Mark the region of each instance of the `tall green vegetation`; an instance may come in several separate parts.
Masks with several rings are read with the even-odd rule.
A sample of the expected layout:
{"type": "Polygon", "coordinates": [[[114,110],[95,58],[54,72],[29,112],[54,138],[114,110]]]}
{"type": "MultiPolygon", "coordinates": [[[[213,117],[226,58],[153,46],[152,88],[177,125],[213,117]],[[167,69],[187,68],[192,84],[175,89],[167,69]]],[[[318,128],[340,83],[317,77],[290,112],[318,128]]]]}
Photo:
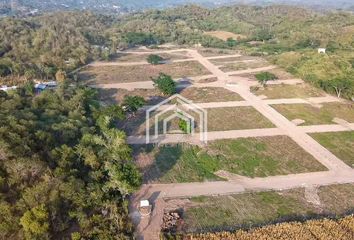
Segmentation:
{"type": "Polygon", "coordinates": [[[160,73],[158,77],[152,79],[154,83],[155,86],[165,95],[169,96],[174,94],[177,92],[176,88],[176,84],[173,80],[172,77],[163,73],[160,73]]]}
{"type": "Polygon", "coordinates": [[[255,76],[259,83],[264,87],[265,87],[268,82],[269,81],[278,79],[277,78],[277,76],[272,73],[268,72],[259,72],[261,73],[257,73],[255,76]]]}
{"type": "Polygon", "coordinates": [[[105,108],[99,107],[95,90],[84,88],[69,88],[63,84],[56,91],[48,90],[38,95],[33,94],[33,89],[31,85],[18,89],[14,92],[7,93],[0,91],[0,239],[53,239],[57,238],[66,239],[90,239],[129,239],[132,235],[132,226],[128,217],[127,196],[140,185],[141,178],[132,160],[130,147],[125,142],[125,133],[114,127],[116,121],[125,117],[123,109],[119,106],[112,106],[105,108]]]}
{"type": "Polygon", "coordinates": [[[158,55],[152,54],[147,57],[147,62],[153,65],[157,65],[160,64],[163,59],[163,58],[158,55]]]}

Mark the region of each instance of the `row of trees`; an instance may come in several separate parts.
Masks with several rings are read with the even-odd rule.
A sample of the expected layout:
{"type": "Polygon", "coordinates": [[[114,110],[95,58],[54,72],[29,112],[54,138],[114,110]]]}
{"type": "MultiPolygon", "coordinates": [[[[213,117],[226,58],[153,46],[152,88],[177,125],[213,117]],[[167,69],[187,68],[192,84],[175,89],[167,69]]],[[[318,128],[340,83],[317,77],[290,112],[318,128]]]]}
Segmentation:
{"type": "Polygon", "coordinates": [[[124,120],[127,113],[133,112],[143,104],[139,98],[130,97],[125,100],[124,107],[115,105],[104,108],[99,106],[96,92],[91,89],[79,87],[69,87],[64,82],[56,91],[47,90],[39,95],[34,94],[33,85],[29,84],[12,92],[7,93],[0,91],[0,226],[0,239],[7,239],[128,239],[132,238],[132,225],[129,220],[127,196],[140,185],[141,177],[132,160],[132,151],[125,141],[125,133],[115,127],[115,121],[124,120]]]}

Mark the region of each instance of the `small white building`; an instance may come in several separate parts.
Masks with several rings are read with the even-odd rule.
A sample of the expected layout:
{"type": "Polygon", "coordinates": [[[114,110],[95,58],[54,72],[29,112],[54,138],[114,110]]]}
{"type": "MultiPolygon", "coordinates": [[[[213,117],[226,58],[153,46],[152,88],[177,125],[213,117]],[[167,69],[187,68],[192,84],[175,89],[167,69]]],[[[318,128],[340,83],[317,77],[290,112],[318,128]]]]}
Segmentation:
{"type": "Polygon", "coordinates": [[[326,54],[326,48],[318,48],[318,53],[321,54],[326,54]]]}

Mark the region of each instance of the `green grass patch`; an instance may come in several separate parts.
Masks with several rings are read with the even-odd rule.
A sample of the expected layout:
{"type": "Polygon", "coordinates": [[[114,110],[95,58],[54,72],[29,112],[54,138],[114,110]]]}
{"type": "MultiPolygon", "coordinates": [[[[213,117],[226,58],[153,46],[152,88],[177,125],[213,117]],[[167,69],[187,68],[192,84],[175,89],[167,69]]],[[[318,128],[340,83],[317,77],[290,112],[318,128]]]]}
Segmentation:
{"type": "Polygon", "coordinates": [[[198,182],[216,180],[224,180],[213,173],[221,170],[225,170],[235,174],[251,177],[262,177],[328,170],[318,162],[289,138],[285,136],[278,136],[276,137],[251,138],[231,140],[222,140],[211,142],[204,148],[185,144],[171,145],[166,145],[156,148],[149,153],[145,153],[144,157],[140,157],[146,161],[148,155],[153,163],[151,168],[145,173],[150,177],[144,181],[149,181],[154,180],[160,182],[170,183],[179,182],[198,182]]]}
{"type": "Polygon", "coordinates": [[[250,193],[228,196],[206,197],[195,199],[191,199],[197,206],[186,209],[184,216],[185,222],[184,226],[187,232],[211,231],[220,230],[228,230],[254,226],[281,220],[304,218],[307,214],[316,212],[312,206],[305,204],[299,199],[295,193],[287,192],[280,194],[276,192],[261,192],[259,193],[250,193]]]}
{"type": "Polygon", "coordinates": [[[354,168],[354,131],[348,132],[326,133],[319,133],[311,134],[318,142],[329,150],[339,158],[345,162],[345,163],[354,168]]]}
{"type": "Polygon", "coordinates": [[[305,123],[301,125],[305,125],[331,124],[334,118],[340,118],[345,120],[349,122],[354,122],[354,104],[334,103],[328,103],[324,104],[320,104],[323,106],[320,108],[315,107],[308,104],[291,104],[273,105],[272,107],[274,108],[290,120],[297,119],[301,119],[305,120],[305,123]]]}

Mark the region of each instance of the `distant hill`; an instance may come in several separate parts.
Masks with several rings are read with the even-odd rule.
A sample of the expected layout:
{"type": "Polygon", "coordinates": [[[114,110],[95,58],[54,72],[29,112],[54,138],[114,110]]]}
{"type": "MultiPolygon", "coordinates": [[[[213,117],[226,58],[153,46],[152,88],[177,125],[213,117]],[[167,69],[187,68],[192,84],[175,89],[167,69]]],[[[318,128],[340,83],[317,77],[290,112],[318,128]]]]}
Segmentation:
{"type": "Polygon", "coordinates": [[[141,10],[149,8],[155,8],[162,9],[175,6],[189,4],[197,4],[209,7],[216,7],[225,5],[236,4],[266,5],[275,4],[283,4],[310,7],[317,10],[323,10],[340,9],[353,10],[354,8],[352,0],[314,0],[310,1],[306,0],[215,0],[143,0],[145,1],[137,0],[74,0],[0,0],[0,15],[17,14],[35,14],[39,12],[43,12],[63,10],[90,10],[107,13],[124,13],[141,10]]]}

